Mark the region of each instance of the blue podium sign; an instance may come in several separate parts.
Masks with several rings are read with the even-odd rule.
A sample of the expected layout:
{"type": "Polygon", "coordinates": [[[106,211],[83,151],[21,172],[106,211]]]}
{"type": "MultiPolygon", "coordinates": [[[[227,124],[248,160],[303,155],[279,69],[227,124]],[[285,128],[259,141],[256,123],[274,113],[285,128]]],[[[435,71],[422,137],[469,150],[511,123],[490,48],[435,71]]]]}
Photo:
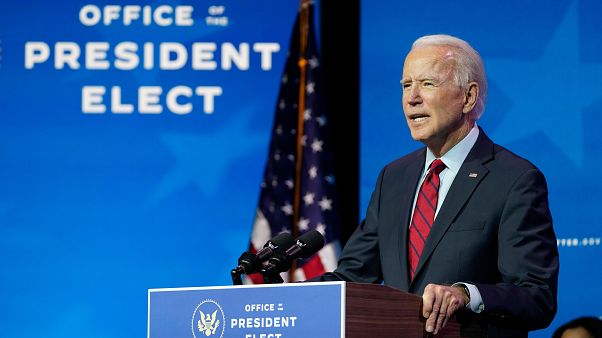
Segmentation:
{"type": "Polygon", "coordinates": [[[231,337],[254,338],[333,337],[344,337],[345,309],[345,282],[330,282],[328,283],[308,283],[273,285],[231,286],[161,289],[150,289],[148,293],[148,338],[180,338],[189,337],[196,338],[207,337],[212,338],[231,337]]]}

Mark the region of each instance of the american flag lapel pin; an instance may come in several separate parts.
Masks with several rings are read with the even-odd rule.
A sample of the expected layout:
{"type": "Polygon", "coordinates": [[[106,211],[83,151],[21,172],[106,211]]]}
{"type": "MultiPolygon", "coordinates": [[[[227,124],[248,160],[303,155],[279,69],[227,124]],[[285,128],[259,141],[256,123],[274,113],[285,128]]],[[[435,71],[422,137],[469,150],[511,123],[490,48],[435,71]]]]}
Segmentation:
{"type": "Polygon", "coordinates": [[[476,173],[469,173],[468,177],[469,176],[471,178],[475,178],[479,175],[476,173]]]}

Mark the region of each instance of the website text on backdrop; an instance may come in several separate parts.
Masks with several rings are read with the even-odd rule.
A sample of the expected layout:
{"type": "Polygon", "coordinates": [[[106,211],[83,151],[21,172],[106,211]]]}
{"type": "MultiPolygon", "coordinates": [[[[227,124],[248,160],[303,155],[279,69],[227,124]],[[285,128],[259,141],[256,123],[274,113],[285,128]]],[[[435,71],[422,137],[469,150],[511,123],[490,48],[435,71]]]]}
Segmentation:
{"type": "Polygon", "coordinates": [[[437,334],[453,314],[460,313],[470,318],[464,325],[478,325],[485,329],[489,337],[527,337],[528,331],[547,327],[556,315],[559,262],[556,240],[548,203],[548,191],[545,178],[541,171],[528,161],[494,143],[476,123],[484,111],[487,95],[487,83],[484,66],[480,56],[466,41],[447,35],[430,35],[416,40],[405,60],[401,82],[403,112],[412,137],[426,146],[386,165],[380,173],[365,217],[344,248],[336,269],[315,279],[323,281],[341,280],[368,283],[381,283],[422,296],[426,331],[437,334]]]}

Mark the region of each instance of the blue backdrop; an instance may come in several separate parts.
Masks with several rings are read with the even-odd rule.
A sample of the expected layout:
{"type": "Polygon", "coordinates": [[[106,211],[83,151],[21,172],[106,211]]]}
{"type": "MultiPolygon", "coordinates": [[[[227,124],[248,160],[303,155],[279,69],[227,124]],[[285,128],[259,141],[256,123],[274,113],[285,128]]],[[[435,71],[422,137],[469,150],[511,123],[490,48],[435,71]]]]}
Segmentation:
{"type": "MultiPolygon", "coordinates": [[[[175,1],[97,2],[28,0],[0,2],[0,287],[2,291],[0,326],[4,337],[30,337],[41,334],[50,337],[140,337],[146,330],[147,288],[230,284],[228,270],[248,244],[259,191],[280,78],[298,1],[262,0],[250,2],[229,0],[186,3],[175,1]],[[172,22],[175,6],[185,6],[172,22]],[[241,44],[249,44],[248,59],[245,53],[241,44]],[[80,10],[88,4],[87,11],[80,20],[80,10]],[[124,13],[134,21],[124,23],[124,13]],[[213,100],[213,109],[204,105],[213,100]]],[[[597,215],[602,117],[602,42],[600,16],[602,5],[595,1],[554,1],[427,2],[363,1],[361,26],[362,64],[361,196],[363,212],[381,166],[419,146],[411,140],[402,116],[400,82],[403,58],[413,40],[420,35],[443,32],[464,37],[483,54],[490,80],[490,101],[480,124],[499,143],[530,159],[546,173],[561,256],[559,314],[549,330],[532,336],[549,336],[551,330],[576,315],[602,315],[599,267],[601,227],[597,215]]]]}
{"type": "Polygon", "coordinates": [[[561,262],[558,315],[549,329],[532,333],[532,337],[548,337],[561,324],[580,315],[602,316],[602,291],[599,286],[602,276],[600,271],[602,226],[598,216],[600,198],[597,193],[602,187],[597,168],[602,165],[602,82],[598,80],[602,75],[602,24],[599,19],[602,12],[602,3],[593,0],[529,1],[460,1],[417,2],[403,1],[362,1],[361,12],[361,197],[362,210],[366,209],[378,172],[386,163],[421,146],[411,139],[402,113],[400,80],[404,57],[415,39],[426,34],[446,33],[464,38],[479,51],[484,59],[490,85],[489,100],[485,113],[478,123],[496,142],[529,159],[546,174],[549,186],[549,197],[557,235],[561,262]]]}
{"type": "Polygon", "coordinates": [[[1,292],[0,325],[2,337],[142,337],[146,332],[147,288],[230,284],[229,271],[248,245],[269,141],[278,88],[298,3],[278,0],[240,1],[93,1],[28,1],[0,2],[0,288],[1,292]],[[195,95],[196,87],[218,87],[222,93],[213,95],[213,112],[204,108],[208,95],[195,95]],[[229,46],[235,46],[240,60],[228,69],[229,46]],[[121,99],[112,107],[111,87],[120,87],[121,99]],[[85,99],[82,93],[87,86],[105,87],[105,95],[95,87],[85,99]],[[172,50],[161,66],[161,44],[172,50]],[[145,24],[146,5],[158,16],[145,24]],[[168,104],[168,94],[176,86],[176,101],[168,104]],[[150,54],[142,53],[147,42],[155,44],[150,54]],[[124,23],[125,12],[128,18],[141,17],[128,24],[124,23]],[[104,106],[105,113],[89,113],[104,106]],[[142,96],[148,107],[137,105],[142,96]],[[248,58],[241,46],[248,43],[248,58]],[[86,11],[80,20],[80,10],[88,4],[86,11]],[[104,24],[104,18],[118,18],[104,24]],[[180,115],[169,111],[174,106],[180,115]]]}

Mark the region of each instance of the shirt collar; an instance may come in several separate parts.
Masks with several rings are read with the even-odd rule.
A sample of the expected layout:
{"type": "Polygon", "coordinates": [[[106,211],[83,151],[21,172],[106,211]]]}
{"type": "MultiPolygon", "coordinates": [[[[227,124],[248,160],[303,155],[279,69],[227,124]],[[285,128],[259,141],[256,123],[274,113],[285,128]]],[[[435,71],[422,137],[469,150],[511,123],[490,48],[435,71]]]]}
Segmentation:
{"type": "MultiPolygon", "coordinates": [[[[447,152],[440,158],[449,170],[450,170],[457,174],[462,164],[475,143],[479,135],[479,129],[476,123],[467,135],[458,143],[447,152]]],[[[427,148],[424,172],[426,172],[431,164],[436,158],[430,149],[427,148]]]]}

